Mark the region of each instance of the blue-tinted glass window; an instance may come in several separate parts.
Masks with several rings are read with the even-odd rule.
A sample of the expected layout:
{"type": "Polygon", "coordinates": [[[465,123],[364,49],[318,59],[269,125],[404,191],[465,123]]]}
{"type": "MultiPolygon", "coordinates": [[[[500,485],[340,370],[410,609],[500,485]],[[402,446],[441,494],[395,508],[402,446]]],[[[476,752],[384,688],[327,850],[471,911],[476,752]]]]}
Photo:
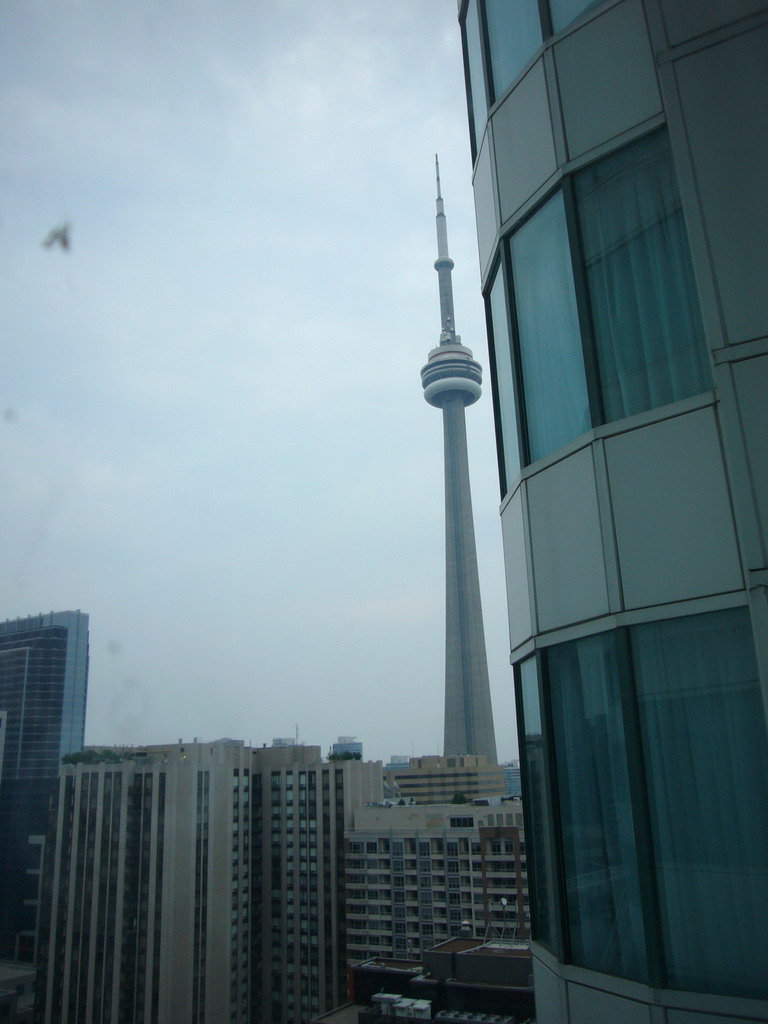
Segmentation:
{"type": "Polygon", "coordinates": [[[548,652],[548,668],[567,905],[572,958],[575,963],[600,971],[645,981],[647,976],[644,930],[620,686],[620,661],[615,633],[606,633],[557,646],[548,652]]]}
{"type": "Polygon", "coordinates": [[[538,668],[534,657],[520,665],[520,686],[524,731],[523,761],[525,766],[526,802],[526,839],[532,878],[532,897],[534,937],[554,952],[559,952],[561,944],[558,914],[557,877],[552,801],[540,695],[538,668]]]}
{"type": "Polygon", "coordinates": [[[542,37],[537,0],[487,0],[485,5],[494,100],[498,99],[518,74],[541,44],[542,37]]]}
{"type": "Polygon", "coordinates": [[[764,998],[768,943],[768,757],[764,710],[747,609],[736,609],[637,626],[631,632],[649,798],[663,938],[669,983],[678,988],[764,998]]]}
{"type": "Polygon", "coordinates": [[[575,176],[574,183],[594,331],[604,417],[608,422],[711,389],[712,384],[680,202],[667,136],[657,132],[597,162],[575,176]]]}
{"type": "Polygon", "coordinates": [[[537,460],[590,428],[591,424],[583,357],[563,199],[561,193],[557,193],[511,237],[510,242],[523,387],[530,459],[537,460]]]}
{"type": "Polygon", "coordinates": [[[484,79],[480,21],[477,0],[470,0],[465,21],[465,41],[471,99],[471,115],[474,128],[475,140],[475,146],[479,150],[485,126],[487,111],[487,100],[484,79]]]}
{"type": "Polygon", "coordinates": [[[502,481],[502,491],[506,492],[510,484],[520,474],[520,463],[515,390],[512,360],[511,340],[508,319],[506,291],[502,272],[500,267],[490,291],[490,311],[496,371],[498,406],[502,439],[504,481],[502,481]]]}
{"type": "Polygon", "coordinates": [[[589,166],[572,177],[574,202],[567,215],[563,194],[558,192],[509,238],[519,355],[518,373],[528,461],[539,459],[598,424],[609,422],[708,391],[713,386],[677,186],[666,133],[657,131],[589,166]],[[591,322],[592,331],[582,339],[581,324],[591,322]],[[582,257],[574,268],[571,254],[578,251],[582,257]]]}

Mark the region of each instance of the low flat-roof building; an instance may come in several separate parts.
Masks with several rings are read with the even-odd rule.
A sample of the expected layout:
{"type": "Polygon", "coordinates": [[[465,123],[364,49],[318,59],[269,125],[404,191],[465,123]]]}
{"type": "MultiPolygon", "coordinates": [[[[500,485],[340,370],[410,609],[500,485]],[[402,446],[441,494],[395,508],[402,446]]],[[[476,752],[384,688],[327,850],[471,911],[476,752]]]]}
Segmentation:
{"type": "MultiPolygon", "coordinates": [[[[458,937],[446,941],[424,952],[420,963],[376,958],[350,967],[350,1002],[343,1008],[348,1014],[352,1007],[358,1009],[358,1024],[379,1024],[391,1017],[408,1016],[410,1007],[401,1000],[418,1001],[419,1017],[448,1024],[518,1024],[534,1019],[535,1011],[530,950],[527,943],[492,941],[458,937]]],[[[326,1017],[323,1024],[341,1024],[326,1017]]]]}
{"type": "Polygon", "coordinates": [[[409,758],[407,765],[384,768],[384,778],[387,795],[393,797],[413,798],[417,803],[426,804],[449,803],[459,796],[469,801],[478,797],[504,796],[506,791],[504,766],[491,764],[484,755],[466,755],[448,756],[432,755],[409,758]]]}

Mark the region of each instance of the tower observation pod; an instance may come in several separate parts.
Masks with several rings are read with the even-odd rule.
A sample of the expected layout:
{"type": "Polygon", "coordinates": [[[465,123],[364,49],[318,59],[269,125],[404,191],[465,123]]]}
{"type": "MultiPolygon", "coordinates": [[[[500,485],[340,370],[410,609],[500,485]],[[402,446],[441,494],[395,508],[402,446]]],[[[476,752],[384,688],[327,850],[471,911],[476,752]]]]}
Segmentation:
{"type": "Polygon", "coordinates": [[[470,349],[464,346],[455,331],[451,274],[454,264],[448,253],[447,230],[440,185],[439,166],[436,156],[438,257],[434,265],[438,274],[441,317],[441,332],[438,346],[431,350],[421,374],[425,400],[443,412],[446,522],[446,634],[444,755],[477,754],[486,756],[490,764],[496,764],[496,749],[487,665],[470,488],[464,407],[474,404],[481,395],[482,372],[470,349]]]}

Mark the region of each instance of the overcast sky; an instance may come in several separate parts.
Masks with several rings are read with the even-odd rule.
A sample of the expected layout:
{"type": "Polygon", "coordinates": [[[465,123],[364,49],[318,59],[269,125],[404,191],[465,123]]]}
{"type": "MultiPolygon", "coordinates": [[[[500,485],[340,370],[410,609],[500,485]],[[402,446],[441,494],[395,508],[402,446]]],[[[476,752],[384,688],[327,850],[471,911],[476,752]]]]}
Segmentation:
{"type": "MultiPolygon", "coordinates": [[[[1,616],[9,617],[77,607],[90,614],[91,665],[86,738],[89,743],[138,743],[229,736],[259,744],[293,734],[326,750],[339,734],[356,735],[370,758],[441,752],[444,639],[442,417],[423,400],[418,372],[440,334],[434,219],[434,153],[440,152],[459,332],[487,368],[471,187],[471,167],[455,1],[443,0],[7,0],[0,7],[0,254],[4,299],[0,302],[1,616]],[[71,251],[41,246],[52,226],[71,222],[71,251]]],[[[467,414],[486,635],[500,758],[516,756],[490,391],[467,414]]]]}

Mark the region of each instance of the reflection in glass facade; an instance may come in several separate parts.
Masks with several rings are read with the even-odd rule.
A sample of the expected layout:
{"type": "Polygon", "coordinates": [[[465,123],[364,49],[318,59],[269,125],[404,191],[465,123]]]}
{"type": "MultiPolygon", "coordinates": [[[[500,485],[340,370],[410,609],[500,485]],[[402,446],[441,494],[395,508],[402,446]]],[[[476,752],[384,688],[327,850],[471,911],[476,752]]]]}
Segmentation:
{"type": "Polygon", "coordinates": [[[618,639],[616,633],[606,633],[551,648],[547,658],[550,687],[558,791],[560,799],[563,863],[571,933],[572,961],[606,972],[646,981],[647,970],[635,833],[632,811],[621,696],[618,639]]]}
{"type": "Polygon", "coordinates": [[[763,914],[768,902],[768,742],[748,612],[739,608],[649,623],[552,646],[543,655],[545,687],[539,687],[533,659],[520,665],[520,701],[523,719],[524,773],[534,824],[528,841],[537,885],[535,929],[540,909],[544,911],[542,932],[534,937],[551,947],[551,908],[558,905],[551,837],[559,827],[556,855],[565,881],[565,958],[584,967],[665,987],[757,997],[763,992],[768,940],[763,914]],[[553,751],[554,779],[546,777],[544,750],[553,751]]]}
{"type": "Polygon", "coordinates": [[[505,492],[513,480],[519,475],[520,469],[516,400],[514,390],[514,375],[512,365],[512,343],[508,325],[507,300],[503,274],[498,270],[490,291],[489,300],[490,321],[493,335],[493,350],[496,362],[495,378],[498,383],[497,405],[501,426],[503,461],[502,469],[504,478],[503,488],[505,492]]]}
{"type": "Polygon", "coordinates": [[[591,425],[572,268],[569,254],[565,211],[562,194],[558,192],[512,236],[509,243],[514,289],[528,447],[531,461],[540,458],[587,430],[591,425]]]}
{"type": "Polygon", "coordinates": [[[540,46],[542,37],[537,0],[518,0],[512,4],[507,0],[485,0],[485,12],[487,21],[493,101],[498,100],[540,46]]]}
{"type": "Polygon", "coordinates": [[[528,850],[535,850],[534,859],[528,858],[529,879],[532,892],[533,917],[536,939],[554,952],[560,952],[562,942],[557,908],[558,894],[554,831],[548,758],[542,715],[540,682],[536,658],[531,658],[520,665],[521,700],[517,703],[523,710],[522,720],[524,730],[521,746],[522,757],[525,764],[523,775],[525,782],[524,793],[528,850]]]}

